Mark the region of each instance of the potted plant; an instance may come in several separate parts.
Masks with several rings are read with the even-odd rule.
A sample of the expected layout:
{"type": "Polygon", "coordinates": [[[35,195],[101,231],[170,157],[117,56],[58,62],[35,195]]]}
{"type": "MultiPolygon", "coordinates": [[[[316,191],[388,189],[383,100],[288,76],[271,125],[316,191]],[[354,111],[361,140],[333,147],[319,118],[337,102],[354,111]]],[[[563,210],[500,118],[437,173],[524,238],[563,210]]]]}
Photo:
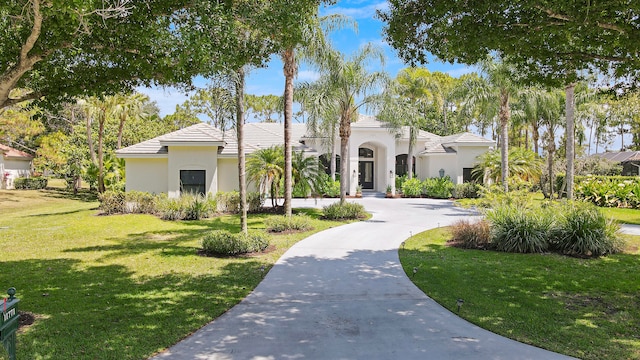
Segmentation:
{"type": "Polygon", "coordinates": [[[388,185],[386,188],[386,197],[388,198],[392,198],[393,196],[392,192],[392,188],[391,185],[388,185]]]}
{"type": "Polygon", "coordinates": [[[362,187],[359,183],[356,188],[356,198],[361,198],[362,196],[362,187]]]}

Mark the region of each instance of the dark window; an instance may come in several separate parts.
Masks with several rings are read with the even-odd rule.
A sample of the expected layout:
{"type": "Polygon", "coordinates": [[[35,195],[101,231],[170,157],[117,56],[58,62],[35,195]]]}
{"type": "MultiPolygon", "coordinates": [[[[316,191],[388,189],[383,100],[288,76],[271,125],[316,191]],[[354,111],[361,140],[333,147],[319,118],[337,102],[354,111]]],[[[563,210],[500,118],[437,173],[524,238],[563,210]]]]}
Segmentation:
{"type": "MultiPolygon", "coordinates": [[[[319,157],[320,163],[322,167],[321,168],[327,175],[331,175],[330,172],[330,158],[331,154],[324,154],[319,157]]],[[[340,155],[336,155],[336,174],[339,174],[340,170],[340,155]]]]}
{"type": "Polygon", "coordinates": [[[374,156],[373,150],[366,148],[359,148],[359,157],[362,158],[373,158],[374,156]]]}
{"type": "Polygon", "coordinates": [[[473,182],[472,173],[473,168],[463,168],[463,182],[473,182]]]}
{"type": "MultiPolygon", "coordinates": [[[[406,175],[408,171],[408,155],[406,154],[396,155],[396,175],[401,176],[406,175]]],[[[414,174],[415,174],[415,170],[416,162],[415,157],[413,157],[413,164],[412,169],[414,174]]]]}
{"type": "Polygon", "coordinates": [[[189,193],[196,194],[200,194],[204,196],[205,192],[206,175],[205,177],[206,171],[204,170],[180,170],[181,193],[184,194],[189,193]]]}

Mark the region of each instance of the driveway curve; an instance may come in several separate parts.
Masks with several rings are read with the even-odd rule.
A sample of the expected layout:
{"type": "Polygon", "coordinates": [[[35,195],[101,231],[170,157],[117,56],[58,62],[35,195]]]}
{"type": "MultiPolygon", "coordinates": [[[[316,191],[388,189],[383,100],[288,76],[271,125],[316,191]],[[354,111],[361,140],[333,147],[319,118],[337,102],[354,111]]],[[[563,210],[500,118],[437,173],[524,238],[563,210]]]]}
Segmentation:
{"type": "MultiPolygon", "coordinates": [[[[397,252],[401,243],[413,234],[436,227],[449,225],[459,219],[475,216],[471,211],[454,207],[450,201],[423,199],[384,199],[372,197],[358,200],[374,215],[370,220],[337,227],[313,235],[290,248],[274,266],[255,290],[234,308],[174,346],[153,358],[157,360],[178,359],[419,359],[569,359],[564,356],[502,337],[480,328],[458,317],[435,302],[414,286],[401,267],[397,252]]],[[[311,207],[325,205],[335,200],[297,200],[294,207],[311,207]]]]}

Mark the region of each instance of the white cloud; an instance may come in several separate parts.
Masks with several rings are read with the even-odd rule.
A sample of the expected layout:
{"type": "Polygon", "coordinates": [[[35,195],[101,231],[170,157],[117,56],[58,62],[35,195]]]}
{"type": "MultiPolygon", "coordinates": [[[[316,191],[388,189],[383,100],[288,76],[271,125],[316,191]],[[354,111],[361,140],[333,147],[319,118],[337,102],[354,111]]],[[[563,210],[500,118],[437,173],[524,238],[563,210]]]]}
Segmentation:
{"type": "Polygon", "coordinates": [[[318,80],[320,76],[320,73],[310,70],[303,70],[298,72],[297,76],[297,80],[300,81],[308,81],[310,82],[318,80]]]}
{"type": "MultiPolygon", "coordinates": [[[[334,6],[326,8],[326,13],[322,15],[338,14],[351,17],[357,19],[373,18],[376,14],[376,10],[387,10],[389,5],[386,1],[381,1],[365,6],[354,7],[334,6]]],[[[351,3],[357,5],[361,3],[360,1],[351,2],[351,3]]]]}
{"type": "Polygon", "coordinates": [[[477,71],[474,67],[470,67],[464,66],[466,67],[462,67],[446,71],[446,73],[455,78],[462,76],[462,75],[474,72],[478,72],[477,71]]]}

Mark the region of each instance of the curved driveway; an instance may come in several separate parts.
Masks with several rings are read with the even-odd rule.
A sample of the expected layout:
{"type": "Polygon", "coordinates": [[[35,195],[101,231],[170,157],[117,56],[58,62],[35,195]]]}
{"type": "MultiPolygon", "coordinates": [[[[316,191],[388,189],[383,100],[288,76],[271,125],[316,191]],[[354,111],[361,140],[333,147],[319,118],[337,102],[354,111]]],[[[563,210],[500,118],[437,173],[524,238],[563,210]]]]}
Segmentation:
{"type": "MultiPolygon", "coordinates": [[[[397,251],[400,244],[411,235],[432,228],[448,225],[459,219],[474,216],[467,210],[453,207],[450,201],[422,199],[383,199],[370,197],[358,200],[374,215],[371,220],[337,227],[316,234],[296,244],[283,255],[255,290],[244,300],[228,312],[154,359],[433,359],[566,359],[566,357],[507,339],[484,330],[459,318],[430,299],[407,278],[399,262],[397,251]]],[[[330,201],[309,199],[294,203],[295,208],[326,205],[330,201]]]]}

